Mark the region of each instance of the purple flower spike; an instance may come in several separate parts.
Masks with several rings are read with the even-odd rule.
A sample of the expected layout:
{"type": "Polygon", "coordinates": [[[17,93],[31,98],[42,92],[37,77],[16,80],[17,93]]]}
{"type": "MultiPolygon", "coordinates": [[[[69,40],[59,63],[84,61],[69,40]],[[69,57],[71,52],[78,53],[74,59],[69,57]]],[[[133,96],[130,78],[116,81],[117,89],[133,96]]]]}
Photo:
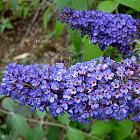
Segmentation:
{"type": "Polygon", "coordinates": [[[109,58],[99,57],[101,58],[94,59],[90,61],[76,64],[67,69],[65,68],[63,64],[57,64],[53,66],[45,65],[29,65],[25,66],[16,64],[14,63],[7,66],[3,77],[0,86],[1,93],[11,97],[12,99],[16,100],[22,104],[30,106],[34,109],[39,108],[42,112],[49,108],[51,114],[56,117],[60,114],[64,114],[62,113],[67,112],[72,120],[76,120],[80,122],[86,122],[92,120],[90,119],[96,120],[100,119],[105,120],[113,119],[122,120],[128,118],[135,121],[140,121],[139,113],[140,111],[140,65],[135,57],[118,62],[113,61],[109,58]]]}
{"type": "Polygon", "coordinates": [[[88,35],[90,39],[93,44],[97,44],[98,43],[101,50],[104,50],[106,47],[111,46],[115,47],[122,53],[126,55],[129,55],[133,49],[135,40],[140,39],[140,20],[136,20],[129,15],[125,14],[113,14],[106,12],[98,11],[78,11],[71,8],[64,8],[61,12],[58,19],[60,22],[65,23],[74,30],[80,30],[81,32],[82,37],[86,35],[88,35]]]}

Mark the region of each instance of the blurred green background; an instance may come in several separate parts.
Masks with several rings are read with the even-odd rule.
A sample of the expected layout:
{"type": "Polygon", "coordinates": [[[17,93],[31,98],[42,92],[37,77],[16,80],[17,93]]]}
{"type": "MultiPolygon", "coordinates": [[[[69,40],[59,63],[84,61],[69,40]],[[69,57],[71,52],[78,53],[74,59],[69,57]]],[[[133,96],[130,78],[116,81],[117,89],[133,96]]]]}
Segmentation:
{"type": "MultiPolygon", "coordinates": [[[[7,64],[14,61],[25,64],[46,63],[53,64],[57,62],[64,62],[68,66],[77,62],[86,61],[102,56],[109,56],[117,61],[121,60],[121,55],[117,54],[115,49],[111,47],[102,52],[99,49],[98,45],[92,45],[89,41],[87,37],[81,38],[80,36],[80,32],[71,30],[57,20],[58,14],[63,7],[72,7],[79,10],[100,10],[114,13],[124,13],[131,14],[135,18],[140,18],[140,0],[0,0],[0,61],[1,75],[2,77],[3,67],[7,64]]],[[[105,122],[100,120],[96,121],[91,124],[81,124],[77,122],[73,122],[69,120],[69,116],[66,114],[57,118],[53,118],[49,113],[43,113],[38,110],[36,112],[32,112],[29,107],[22,106],[7,97],[0,95],[0,140],[140,140],[140,124],[132,122],[128,120],[122,121],[113,121],[105,122]]],[[[137,47],[140,47],[138,44],[137,47]]]]}

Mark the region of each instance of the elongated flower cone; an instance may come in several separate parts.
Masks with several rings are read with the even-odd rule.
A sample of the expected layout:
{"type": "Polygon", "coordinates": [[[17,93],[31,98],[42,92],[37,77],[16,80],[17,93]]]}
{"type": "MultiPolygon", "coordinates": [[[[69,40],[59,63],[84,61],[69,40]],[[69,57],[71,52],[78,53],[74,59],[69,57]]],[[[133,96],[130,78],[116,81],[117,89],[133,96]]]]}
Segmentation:
{"type": "Polygon", "coordinates": [[[53,66],[45,65],[29,65],[25,66],[13,63],[7,66],[3,77],[0,86],[1,93],[2,93],[8,96],[22,104],[30,106],[34,109],[38,108],[42,111],[44,111],[48,108],[53,116],[57,117],[58,113],[62,115],[65,112],[67,112],[72,120],[76,120],[80,122],[92,120],[96,120],[100,119],[107,120],[113,119],[122,120],[126,118],[136,121],[140,121],[140,65],[135,57],[118,62],[114,61],[108,58],[99,57],[101,58],[91,60],[91,61],[76,64],[67,69],[62,63],[58,63],[53,66]]]}
{"type": "Polygon", "coordinates": [[[75,10],[71,8],[64,8],[60,14],[58,20],[59,20],[64,23],[65,23],[74,30],[80,30],[82,36],[88,35],[92,43],[94,44],[98,43],[101,50],[104,50],[106,47],[111,46],[116,47],[119,51],[127,56],[131,53],[134,48],[134,43],[136,39],[140,39],[140,22],[139,20],[135,20],[131,15],[123,14],[113,14],[106,12],[98,11],[81,11],[75,10]]]}

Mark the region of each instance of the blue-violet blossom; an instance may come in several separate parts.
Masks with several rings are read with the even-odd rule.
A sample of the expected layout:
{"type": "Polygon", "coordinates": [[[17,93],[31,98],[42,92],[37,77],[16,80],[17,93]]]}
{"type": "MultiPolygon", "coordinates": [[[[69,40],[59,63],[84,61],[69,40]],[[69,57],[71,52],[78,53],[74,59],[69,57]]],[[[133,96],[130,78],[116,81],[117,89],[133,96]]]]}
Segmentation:
{"type": "Polygon", "coordinates": [[[116,47],[119,51],[127,56],[131,53],[133,49],[135,44],[135,40],[140,39],[140,20],[135,20],[131,15],[125,14],[113,14],[106,12],[98,11],[100,10],[95,11],[91,10],[92,11],[81,11],[75,10],[71,8],[64,8],[59,15],[59,16],[58,20],[64,23],[65,23],[74,30],[80,30],[81,32],[82,37],[86,35],[88,35],[92,43],[94,44],[98,43],[101,50],[104,50],[106,47],[111,46],[116,47]]]}
{"type": "Polygon", "coordinates": [[[62,63],[58,63],[52,66],[47,65],[30,65],[24,66],[19,64],[13,63],[7,66],[3,77],[0,86],[1,92],[7,96],[9,96],[13,99],[19,101],[21,104],[31,106],[34,110],[38,108],[42,111],[49,109],[51,114],[56,117],[60,114],[63,115],[64,112],[68,113],[72,120],[76,120],[80,122],[92,120],[96,120],[100,119],[107,120],[113,119],[122,120],[126,118],[136,121],[140,121],[140,65],[135,57],[118,62],[114,61],[109,58],[100,57],[87,62],[78,63],[70,67],[71,68],[66,68],[62,63]]]}

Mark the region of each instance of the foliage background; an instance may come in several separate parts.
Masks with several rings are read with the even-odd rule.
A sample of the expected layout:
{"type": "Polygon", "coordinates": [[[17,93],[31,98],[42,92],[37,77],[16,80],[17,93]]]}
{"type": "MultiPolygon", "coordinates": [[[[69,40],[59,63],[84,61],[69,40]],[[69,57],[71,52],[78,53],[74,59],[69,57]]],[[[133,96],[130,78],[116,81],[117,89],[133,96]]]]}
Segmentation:
{"type": "MultiPolygon", "coordinates": [[[[117,54],[115,50],[111,47],[103,52],[102,53],[97,45],[92,45],[86,37],[82,38],[80,37],[80,33],[77,31],[73,31],[69,28],[65,28],[65,24],[63,24],[57,21],[57,16],[60,11],[63,7],[72,7],[79,10],[100,10],[115,13],[124,13],[131,14],[135,18],[140,18],[140,0],[53,0],[49,1],[37,0],[33,0],[29,1],[25,0],[0,0],[0,42],[0,58],[1,74],[3,71],[3,66],[8,63],[12,61],[17,61],[24,64],[35,63],[48,63],[52,64],[56,62],[62,61],[69,66],[74,63],[81,61],[87,61],[100,56],[109,56],[117,61],[121,60],[121,55],[117,54]],[[13,32],[12,36],[19,38],[16,30],[19,25],[21,36],[20,41],[16,45],[18,46],[11,46],[16,42],[14,39],[12,44],[7,48],[6,44],[2,43],[3,37],[5,38],[9,33],[13,32]],[[35,38],[30,34],[35,32],[30,30],[35,27],[36,30],[39,29],[41,38],[35,38]],[[25,25],[30,25],[26,28],[26,32],[22,32],[22,25],[21,21],[25,21],[25,25]],[[40,56],[48,55],[50,52],[54,55],[51,56],[49,55],[48,59],[40,56]],[[28,40],[31,36],[35,41],[31,43],[28,40]],[[28,46],[28,42],[30,47],[31,48],[25,49],[27,48],[22,46],[28,46]],[[20,53],[14,53],[18,50],[20,50],[20,53]],[[38,23],[36,29],[35,23],[38,23]],[[36,48],[33,47],[36,42],[36,48]],[[56,49],[60,48],[60,52],[56,49]],[[2,44],[6,45],[3,48],[2,44]],[[61,51],[61,50],[65,49],[62,53],[61,51]],[[53,59],[57,56],[55,61],[53,59]],[[41,13],[40,15],[37,13],[41,13]],[[66,55],[64,58],[64,54],[66,55]]],[[[54,118],[47,112],[42,113],[38,109],[36,112],[32,112],[29,107],[22,106],[15,102],[9,98],[2,95],[0,97],[0,140],[136,140],[140,139],[140,124],[131,122],[132,121],[126,120],[121,122],[117,121],[113,121],[105,122],[100,120],[96,121],[91,124],[82,124],[75,122],[70,121],[68,115],[60,116],[58,118],[54,118]]],[[[140,46],[137,45],[138,49],[140,46]]]]}

